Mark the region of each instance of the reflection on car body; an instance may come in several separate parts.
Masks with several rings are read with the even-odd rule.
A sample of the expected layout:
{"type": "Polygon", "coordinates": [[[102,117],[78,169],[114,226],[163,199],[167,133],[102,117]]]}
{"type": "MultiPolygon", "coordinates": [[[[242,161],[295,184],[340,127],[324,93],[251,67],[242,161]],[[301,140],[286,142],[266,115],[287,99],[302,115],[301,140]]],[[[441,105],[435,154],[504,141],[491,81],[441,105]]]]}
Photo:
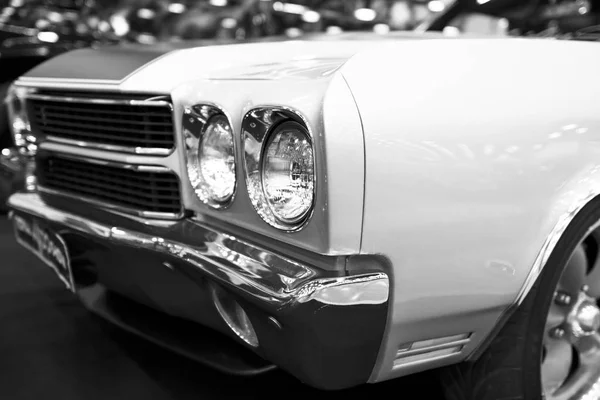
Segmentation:
{"type": "MultiPolygon", "coordinates": [[[[267,40],[199,47],[188,43],[82,49],[56,57],[21,76],[10,89],[8,103],[14,138],[28,163],[24,188],[8,200],[17,235],[26,236],[28,226],[43,226],[58,253],[67,252],[64,276],[72,275],[75,293],[89,309],[144,337],[223,371],[245,375],[261,373],[278,366],[309,385],[330,390],[377,382],[440,367],[449,398],[526,398],[579,399],[593,396],[600,379],[600,227],[600,121],[594,99],[600,88],[597,73],[600,56],[589,32],[559,33],[547,41],[548,27],[543,23],[531,38],[450,36],[439,32],[302,36],[302,40],[267,40]],[[208,328],[230,339],[208,347],[175,328],[184,321],[195,332],[208,328]],[[110,60],[110,70],[98,60],[110,60]]],[[[508,37],[520,23],[512,8],[488,13],[508,20],[508,37]]],[[[448,15],[427,23],[432,30],[443,30],[456,16],[448,15]]],[[[467,2],[464,10],[486,11],[467,2]]]]}

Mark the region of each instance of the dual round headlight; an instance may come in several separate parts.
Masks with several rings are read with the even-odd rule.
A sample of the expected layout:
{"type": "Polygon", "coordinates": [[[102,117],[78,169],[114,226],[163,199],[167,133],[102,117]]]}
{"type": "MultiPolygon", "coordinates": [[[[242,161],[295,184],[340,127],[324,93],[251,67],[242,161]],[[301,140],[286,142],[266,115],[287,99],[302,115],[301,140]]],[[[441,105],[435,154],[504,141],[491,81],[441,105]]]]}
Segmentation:
{"type": "Polygon", "coordinates": [[[236,168],[233,133],[231,126],[226,116],[220,113],[215,113],[204,119],[199,118],[195,121],[206,121],[206,123],[197,124],[196,129],[183,127],[186,136],[187,158],[187,165],[189,178],[197,196],[204,202],[216,208],[220,208],[228,204],[233,197],[236,185],[236,168]]]}
{"type": "Polygon", "coordinates": [[[296,122],[289,121],[277,126],[269,136],[264,147],[262,159],[262,186],[267,205],[275,218],[282,223],[294,225],[303,220],[312,208],[314,193],[314,158],[311,140],[303,126],[296,122]]]}
{"type": "MultiPolygon", "coordinates": [[[[305,126],[289,118],[281,117],[266,124],[250,122],[247,126],[258,127],[254,135],[243,128],[243,139],[246,180],[250,200],[259,215],[270,225],[283,230],[296,230],[304,224],[313,208],[315,188],[315,169],[313,149],[311,137],[305,126]]],[[[184,119],[184,131],[187,153],[188,176],[197,196],[205,203],[215,208],[225,207],[232,201],[236,188],[236,167],[234,138],[233,131],[228,119],[222,112],[211,106],[202,106],[185,112],[184,119]]]]}

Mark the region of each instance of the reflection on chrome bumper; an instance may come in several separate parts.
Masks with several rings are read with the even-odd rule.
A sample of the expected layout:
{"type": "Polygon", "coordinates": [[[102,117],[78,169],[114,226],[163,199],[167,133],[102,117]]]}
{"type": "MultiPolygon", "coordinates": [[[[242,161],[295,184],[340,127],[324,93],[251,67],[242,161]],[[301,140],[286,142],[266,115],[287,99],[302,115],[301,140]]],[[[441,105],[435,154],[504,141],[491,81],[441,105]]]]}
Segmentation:
{"type": "MultiPolygon", "coordinates": [[[[260,356],[292,374],[309,385],[329,389],[340,389],[367,382],[375,365],[387,322],[389,299],[388,263],[381,256],[323,256],[312,254],[302,256],[300,262],[284,255],[286,250],[271,251],[189,219],[175,221],[147,220],[113,213],[107,210],[92,208],[84,212],[94,217],[88,218],[54,207],[36,193],[15,193],[9,200],[13,220],[20,218],[38,220],[65,239],[68,252],[72,252],[79,261],[72,269],[79,293],[89,287],[90,281],[85,279],[86,268],[90,267],[97,272],[94,284],[103,285],[109,290],[175,317],[182,317],[215,329],[232,337],[260,356]]],[[[169,326],[162,326],[159,333],[164,337],[169,326]]],[[[177,336],[177,332],[169,332],[169,337],[177,336]]]]}
{"type": "Polygon", "coordinates": [[[12,171],[18,171],[22,169],[25,163],[24,157],[18,152],[16,148],[3,148],[0,153],[0,166],[5,169],[12,171]]]}
{"type": "MultiPolygon", "coordinates": [[[[35,193],[17,193],[9,198],[9,206],[15,210],[52,222],[60,224],[78,232],[115,242],[158,252],[175,257],[196,267],[209,276],[234,285],[247,293],[270,303],[278,308],[298,302],[303,303],[313,300],[326,304],[342,306],[346,305],[381,304],[387,302],[389,294],[389,282],[386,273],[379,272],[339,277],[321,277],[319,271],[235,238],[199,224],[201,235],[195,234],[193,246],[155,236],[103,224],[47,206],[35,193]]],[[[165,221],[156,221],[157,226],[168,226],[165,221]]]]}

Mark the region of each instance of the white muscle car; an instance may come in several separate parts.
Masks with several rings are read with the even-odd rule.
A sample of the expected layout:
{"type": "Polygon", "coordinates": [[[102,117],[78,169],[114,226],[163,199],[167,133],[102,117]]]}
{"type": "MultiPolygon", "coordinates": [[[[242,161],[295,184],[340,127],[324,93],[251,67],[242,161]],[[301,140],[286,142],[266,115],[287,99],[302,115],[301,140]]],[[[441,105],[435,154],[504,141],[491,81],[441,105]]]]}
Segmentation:
{"type": "Polygon", "coordinates": [[[445,39],[440,35],[397,34],[383,41],[375,35],[351,40],[342,35],[329,40],[239,44],[197,48],[116,48],[78,50],[43,63],[19,79],[11,89],[10,112],[15,139],[30,161],[25,189],[8,199],[17,241],[40,257],[91,310],[140,335],[221,370],[248,375],[280,367],[309,385],[332,390],[385,380],[444,366],[442,377],[449,399],[585,399],[600,394],[600,197],[600,46],[596,43],[539,39],[445,39]]]}

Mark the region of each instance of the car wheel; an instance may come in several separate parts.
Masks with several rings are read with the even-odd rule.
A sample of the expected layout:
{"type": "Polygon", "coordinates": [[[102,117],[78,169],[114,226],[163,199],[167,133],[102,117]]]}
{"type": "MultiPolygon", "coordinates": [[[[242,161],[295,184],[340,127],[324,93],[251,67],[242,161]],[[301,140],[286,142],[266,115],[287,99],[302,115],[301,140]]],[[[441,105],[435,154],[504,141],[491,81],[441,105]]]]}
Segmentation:
{"type": "Polygon", "coordinates": [[[600,201],[596,199],[578,214],[556,245],[542,273],[525,299],[476,361],[462,363],[441,370],[441,379],[447,399],[476,400],[526,399],[567,400],[600,398],[600,310],[598,300],[600,296],[600,201]]]}

